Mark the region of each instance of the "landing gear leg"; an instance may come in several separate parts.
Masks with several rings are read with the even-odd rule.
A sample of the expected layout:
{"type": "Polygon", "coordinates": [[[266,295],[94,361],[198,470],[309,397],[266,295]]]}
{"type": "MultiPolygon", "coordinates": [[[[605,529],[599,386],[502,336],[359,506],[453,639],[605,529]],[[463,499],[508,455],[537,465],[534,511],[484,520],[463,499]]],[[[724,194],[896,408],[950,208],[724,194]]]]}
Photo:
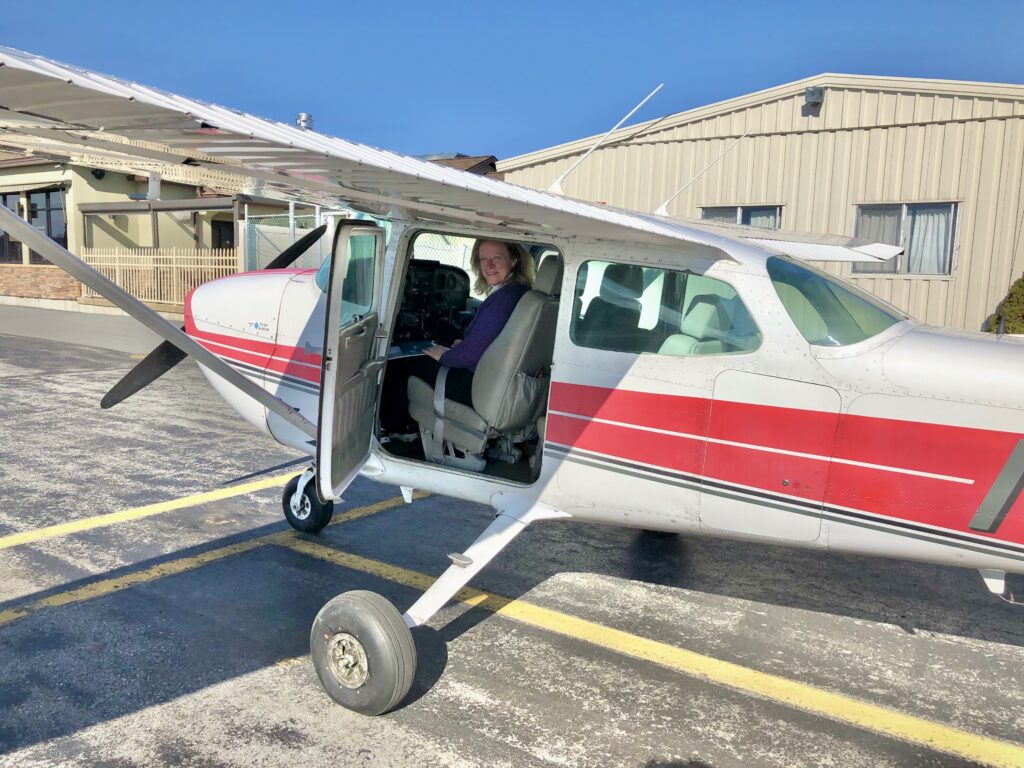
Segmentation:
{"type": "Polygon", "coordinates": [[[425,623],[532,522],[569,516],[547,506],[539,504],[518,513],[501,512],[464,553],[449,554],[452,564],[423,594],[408,610],[403,617],[407,626],[414,627],[425,623]]]}
{"type": "Polygon", "coordinates": [[[311,656],[319,678],[326,691],[335,701],[352,710],[369,715],[381,714],[395,707],[408,692],[415,674],[416,657],[410,629],[426,622],[510,542],[533,521],[568,516],[540,504],[517,514],[502,512],[496,518],[464,553],[449,555],[453,563],[403,616],[384,598],[372,592],[356,591],[343,593],[326,604],[315,619],[311,632],[311,656]]]}
{"type": "Polygon", "coordinates": [[[295,529],[303,533],[316,534],[330,522],[333,514],[333,502],[321,502],[316,491],[315,475],[313,469],[309,468],[300,475],[291,479],[285,487],[282,498],[282,506],[286,520],[295,529]]]}

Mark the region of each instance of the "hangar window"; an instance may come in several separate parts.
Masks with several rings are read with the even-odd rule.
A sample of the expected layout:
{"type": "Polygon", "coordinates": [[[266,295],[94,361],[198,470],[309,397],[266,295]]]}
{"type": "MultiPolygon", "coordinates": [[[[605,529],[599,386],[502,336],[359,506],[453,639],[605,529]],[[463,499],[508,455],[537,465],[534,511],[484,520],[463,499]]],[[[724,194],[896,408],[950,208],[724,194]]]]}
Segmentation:
{"type": "Polygon", "coordinates": [[[957,203],[925,203],[919,204],[858,205],[855,232],[856,237],[877,242],[903,246],[905,253],[884,262],[858,262],[853,264],[853,273],[866,273],[949,275],[951,271],[957,203]]]}
{"type": "Polygon", "coordinates": [[[582,265],[577,276],[570,333],[574,342],[580,346],[613,351],[681,356],[732,354],[752,351],[760,345],[761,335],[752,317],[734,289],[724,281],[687,271],[668,270],[632,264],[589,261],[582,265]]]}
{"type": "Polygon", "coordinates": [[[705,220],[740,224],[770,229],[779,229],[781,225],[781,206],[774,205],[772,206],[732,206],[702,207],[701,212],[701,218],[705,220]]]}
{"type": "Polygon", "coordinates": [[[810,344],[820,346],[843,346],[856,343],[872,337],[907,318],[892,307],[850,285],[844,285],[830,276],[807,266],[773,256],[767,263],[767,271],[782,304],[800,333],[810,344]]]}

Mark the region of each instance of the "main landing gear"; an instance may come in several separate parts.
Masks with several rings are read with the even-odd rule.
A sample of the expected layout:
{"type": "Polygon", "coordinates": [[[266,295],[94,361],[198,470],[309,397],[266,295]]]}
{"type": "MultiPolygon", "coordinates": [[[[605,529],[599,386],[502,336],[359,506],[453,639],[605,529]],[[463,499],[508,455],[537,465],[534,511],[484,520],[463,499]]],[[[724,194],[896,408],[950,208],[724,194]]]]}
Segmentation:
{"type": "Polygon", "coordinates": [[[395,707],[407,694],[413,681],[416,667],[416,654],[411,632],[394,606],[382,596],[369,591],[350,591],[337,596],[323,606],[313,623],[310,636],[311,655],[316,672],[324,689],[333,700],[347,708],[365,715],[379,715],[395,707]]]}
{"type": "Polygon", "coordinates": [[[307,469],[303,474],[292,478],[285,487],[282,498],[282,506],[286,520],[295,529],[304,533],[315,534],[322,530],[331,520],[333,513],[333,502],[320,502],[316,488],[315,475],[313,469],[307,469]]]}
{"type": "Polygon", "coordinates": [[[362,590],[343,593],[325,604],[314,621],[310,635],[311,658],[322,685],[334,701],[363,715],[380,715],[392,709],[407,695],[415,676],[416,656],[411,629],[428,621],[511,541],[533,521],[569,516],[542,504],[517,512],[501,512],[464,553],[448,555],[452,563],[403,616],[382,596],[362,590]]]}

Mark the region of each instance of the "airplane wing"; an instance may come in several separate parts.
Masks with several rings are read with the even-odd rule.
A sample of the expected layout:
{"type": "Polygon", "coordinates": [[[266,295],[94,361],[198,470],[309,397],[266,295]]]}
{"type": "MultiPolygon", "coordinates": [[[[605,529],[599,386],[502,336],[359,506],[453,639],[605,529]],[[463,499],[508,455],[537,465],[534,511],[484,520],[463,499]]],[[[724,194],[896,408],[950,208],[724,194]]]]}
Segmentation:
{"type": "Polygon", "coordinates": [[[250,194],[335,207],[340,203],[373,215],[460,223],[543,239],[546,233],[678,246],[681,241],[695,244],[707,258],[727,258],[718,234],[691,230],[678,224],[548,194],[306,130],[175,95],[0,46],[0,148],[86,165],[130,172],[158,171],[166,181],[226,188],[250,194]]]}
{"type": "Polygon", "coordinates": [[[517,186],[190,99],[0,46],[0,148],[123,172],[158,172],[165,181],[230,189],[249,194],[334,207],[340,204],[378,216],[463,223],[543,240],[545,233],[677,246],[682,241],[696,245],[707,258],[730,259],[722,249],[731,244],[732,259],[740,258],[734,244],[746,242],[806,260],[870,261],[890,258],[901,252],[899,248],[849,239],[774,232],[727,224],[653,216],[588,203],[517,186]]]}

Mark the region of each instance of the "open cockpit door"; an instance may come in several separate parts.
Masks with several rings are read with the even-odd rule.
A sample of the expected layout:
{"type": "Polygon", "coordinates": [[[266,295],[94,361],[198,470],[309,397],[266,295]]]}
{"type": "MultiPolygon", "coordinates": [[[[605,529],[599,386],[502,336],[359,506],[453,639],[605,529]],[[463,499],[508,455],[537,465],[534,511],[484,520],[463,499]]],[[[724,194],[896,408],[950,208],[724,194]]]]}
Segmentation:
{"type": "Polygon", "coordinates": [[[325,500],[337,499],[352,481],[369,456],[371,435],[379,386],[379,374],[386,360],[375,356],[382,286],[385,234],[381,228],[360,223],[339,225],[336,231],[329,280],[317,434],[317,477],[320,496],[325,500]]]}

